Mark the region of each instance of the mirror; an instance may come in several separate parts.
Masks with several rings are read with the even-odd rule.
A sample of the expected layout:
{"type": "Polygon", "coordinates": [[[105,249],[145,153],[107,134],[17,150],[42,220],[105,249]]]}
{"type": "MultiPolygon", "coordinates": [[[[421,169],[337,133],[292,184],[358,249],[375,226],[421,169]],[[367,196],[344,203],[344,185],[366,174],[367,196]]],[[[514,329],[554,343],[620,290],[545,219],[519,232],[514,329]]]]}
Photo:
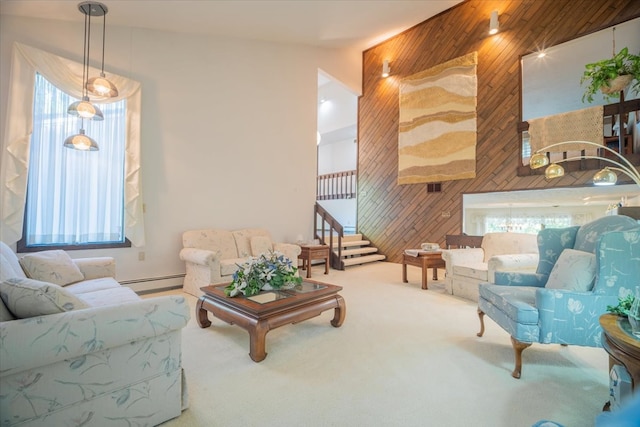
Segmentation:
{"type": "Polygon", "coordinates": [[[463,232],[472,235],[482,235],[488,232],[506,231],[532,233],[537,233],[543,223],[547,227],[564,227],[574,225],[580,225],[606,215],[608,208],[623,200],[626,206],[640,206],[640,192],[636,184],[628,184],[609,187],[551,188],[543,189],[463,194],[463,232]]]}
{"type": "MultiPolygon", "coordinates": [[[[617,25],[561,44],[543,49],[546,55],[540,59],[538,51],[522,57],[521,61],[522,79],[522,121],[545,116],[582,109],[590,106],[607,104],[599,94],[592,103],[582,103],[584,88],[579,84],[586,64],[613,56],[613,39],[615,27],[615,48],[617,53],[624,47],[628,47],[630,52],[640,52],[640,17],[617,25]]],[[[625,100],[638,98],[638,95],[625,94],[625,100]]]]}
{"type": "MultiPolygon", "coordinates": [[[[640,17],[551,47],[545,47],[539,51],[523,56],[521,60],[522,84],[522,121],[579,110],[598,105],[606,105],[616,101],[605,101],[601,94],[597,94],[591,103],[581,101],[585,88],[580,83],[586,64],[595,62],[613,56],[614,48],[617,53],[626,46],[633,53],[640,53],[640,17]],[[545,52],[544,56],[540,57],[540,52],[545,52]]],[[[622,125],[624,146],[619,146],[618,142],[621,127],[618,115],[608,115],[603,118],[603,137],[608,145],[613,144],[626,154],[640,152],[640,115],[634,111],[623,114],[622,125]]],[[[527,167],[530,154],[529,135],[527,131],[522,131],[522,165],[527,167]]],[[[625,101],[638,98],[639,94],[624,92],[625,101]]]]}

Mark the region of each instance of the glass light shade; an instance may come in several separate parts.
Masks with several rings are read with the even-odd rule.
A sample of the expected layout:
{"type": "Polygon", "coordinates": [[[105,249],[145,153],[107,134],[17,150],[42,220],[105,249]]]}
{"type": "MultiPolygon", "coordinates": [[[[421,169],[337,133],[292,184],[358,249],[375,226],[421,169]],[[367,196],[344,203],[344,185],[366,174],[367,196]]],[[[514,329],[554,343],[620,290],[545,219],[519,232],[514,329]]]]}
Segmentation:
{"type": "Polygon", "coordinates": [[[493,35],[497,33],[499,29],[499,15],[497,10],[493,10],[490,16],[490,26],[489,35],[493,35]]]}
{"type": "Polygon", "coordinates": [[[82,101],[77,101],[73,103],[69,106],[67,110],[68,114],[84,118],[99,121],[105,120],[103,114],[99,108],[95,105],[90,102],[88,97],[83,97],[82,101]]]}
{"type": "Polygon", "coordinates": [[[549,160],[547,156],[545,154],[541,153],[534,153],[530,158],[529,164],[530,164],[531,169],[537,169],[548,165],[549,164],[549,160]]]}
{"type": "Polygon", "coordinates": [[[617,177],[616,173],[612,171],[607,167],[597,172],[593,177],[593,184],[599,186],[604,186],[615,185],[617,181],[617,177]]]}
{"type": "Polygon", "coordinates": [[[549,165],[545,171],[545,176],[547,179],[551,179],[560,177],[564,176],[564,172],[565,172],[563,167],[555,163],[553,163],[549,165]]]}
{"type": "Polygon", "coordinates": [[[101,73],[99,77],[94,77],[89,79],[86,84],[86,89],[91,93],[99,96],[108,97],[114,97],[118,96],[118,91],[115,85],[110,81],[106,78],[104,73],[101,73]]]}
{"type": "Polygon", "coordinates": [[[383,66],[382,77],[384,78],[389,77],[390,73],[390,71],[389,60],[384,60],[383,62],[383,66]]]}
{"type": "Polygon", "coordinates": [[[80,129],[79,133],[71,136],[65,139],[64,143],[64,147],[84,151],[98,151],[99,149],[97,142],[85,134],[84,129],[80,129]]]}

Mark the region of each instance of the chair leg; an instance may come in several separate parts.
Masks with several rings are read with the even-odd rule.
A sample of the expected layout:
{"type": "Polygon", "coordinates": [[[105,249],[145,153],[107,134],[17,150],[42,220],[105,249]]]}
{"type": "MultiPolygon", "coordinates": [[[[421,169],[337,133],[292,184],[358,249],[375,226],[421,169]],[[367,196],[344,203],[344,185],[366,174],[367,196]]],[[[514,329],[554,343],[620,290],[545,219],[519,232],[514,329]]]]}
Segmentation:
{"type": "Polygon", "coordinates": [[[480,330],[477,334],[478,337],[482,337],[484,333],[485,329],[484,322],[484,315],[485,313],[478,308],[477,311],[480,322],[480,330]]]}
{"type": "Polygon", "coordinates": [[[515,353],[515,367],[512,373],[512,377],[518,379],[521,377],[522,359],[522,354],[523,350],[531,346],[531,343],[527,343],[521,342],[512,337],[511,338],[512,345],[515,353]]]}

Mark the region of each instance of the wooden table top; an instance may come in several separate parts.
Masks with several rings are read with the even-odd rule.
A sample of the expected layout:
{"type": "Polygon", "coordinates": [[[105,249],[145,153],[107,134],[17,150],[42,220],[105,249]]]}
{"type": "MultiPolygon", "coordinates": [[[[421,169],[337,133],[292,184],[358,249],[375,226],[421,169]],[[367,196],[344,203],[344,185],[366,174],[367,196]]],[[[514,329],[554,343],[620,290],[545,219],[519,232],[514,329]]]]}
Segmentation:
{"type": "Polygon", "coordinates": [[[600,324],[607,335],[613,340],[622,343],[627,348],[631,348],[637,350],[637,352],[640,356],[640,340],[632,335],[630,331],[630,326],[626,318],[613,314],[604,314],[599,319],[600,324]],[[622,322],[626,322],[623,326],[622,322]]]}
{"type": "Polygon", "coordinates": [[[202,287],[201,289],[205,294],[203,297],[209,298],[218,303],[254,316],[260,317],[282,311],[294,306],[300,305],[315,299],[337,294],[343,288],[340,286],[329,284],[309,279],[304,279],[303,283],[292,289],[284,290],[261,291],[258,295],[247,297],[240,295],[233,297],[225,296],[224,289],[230,283],[202,287]]]}

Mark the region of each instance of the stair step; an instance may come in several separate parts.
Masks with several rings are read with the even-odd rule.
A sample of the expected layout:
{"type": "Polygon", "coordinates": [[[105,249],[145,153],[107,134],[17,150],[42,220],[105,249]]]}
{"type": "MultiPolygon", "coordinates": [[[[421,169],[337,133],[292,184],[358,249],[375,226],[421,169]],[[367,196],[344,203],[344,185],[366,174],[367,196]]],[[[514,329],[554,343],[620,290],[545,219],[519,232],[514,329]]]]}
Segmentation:
{"type": "MultiPolygon", "coordinates": [[[[364,240],[356,240],[348,241],[343,238],[341,245],[343,248],[348,247],[362,246],[366,246],[370,244],[370,241],[364,240]]],[[[337,240],[334,240],[333,249],[334,247],[334,251],[338,246],[337,240]]]]}
{"type": "Polygon", "coordinates": [[[350,258],[344,259],[342,260],[345,267],[355,265],[363,264],[371,262],[381,261],[387,258],[383,255],[379,254],[375,254],[373,255],[368,255],[350,258]]]}
{"type": "Polygon", "coordinates": [[[371,254],[377,252],[377,248],[373,247],[363,247],[359,248],[350,249],[342,250],[341,253],[343,257],[355,255],[371,254]]]}
{"type": "Polygon", "coordinates": [[[362,234],[360,233],[356,233],[358,234],[354,234],[344,235],[342,240],[345,241],[361,241],[362,239],[362,234]]]}

